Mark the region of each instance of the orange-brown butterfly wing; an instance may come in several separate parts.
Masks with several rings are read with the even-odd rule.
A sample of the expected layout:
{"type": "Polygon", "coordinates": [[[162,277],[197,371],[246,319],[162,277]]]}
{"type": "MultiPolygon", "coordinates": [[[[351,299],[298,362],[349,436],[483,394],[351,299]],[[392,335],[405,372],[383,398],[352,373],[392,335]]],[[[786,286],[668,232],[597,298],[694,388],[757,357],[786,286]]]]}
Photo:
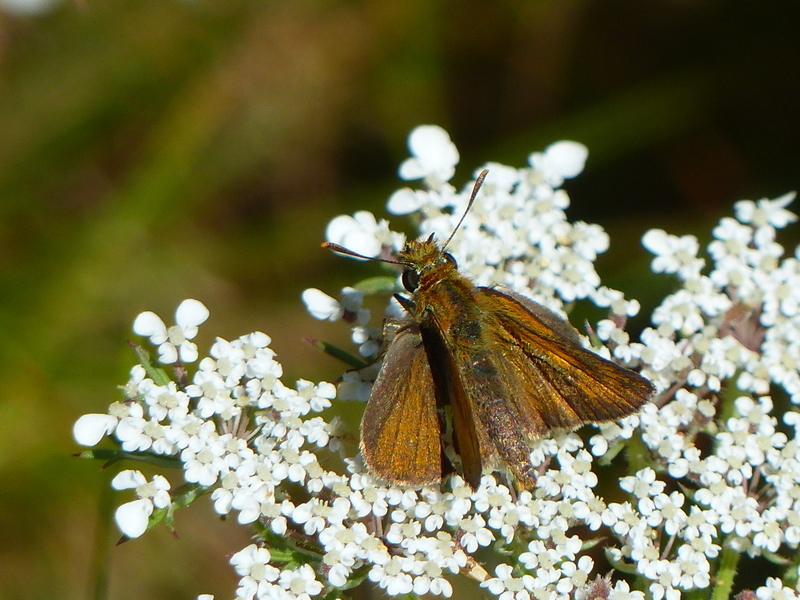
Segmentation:
{"type": "Polygon", "coordinates": [[[653,392],[653,385],[642,376],[603,358],[583,347],[576,331],[551,311],[527,299],[517,298],[492,288],[477,288],[476,301],[482,309],[488,331],[493,331],[497,337],[491,344],[497,357],[496,363],[513,394],[509,400],[517,406],[529,437],[537,437],[552,429],[573,429],[585,423],[609,421],[635,413],[653,392]]]}
{"type": "Polygon", "coordinates": [[[375,382],[361,422],[361,451],[367,466],[378,477],[397,484],[419,486],[440,482],[442,474],[441,428],[438,415],[433,377],[417,324],[410,323],[397,332],[384,357],[383,365],[375,382]]]}
{"type": "Polygon", "coordinates": [[[475,489],[479,484],[484,464],[489,455],[493,453],[484,430],[480,428],[480,422],[475,420],[472,402],[466,393],[463,376],[469,376],[469,370],[460,369],[451,340],[442,324],[437,319],[436,314],[431,311],[421,326],[421,330],[436,389],[440,396],[441,404],[451,406],[452,427],[454,443],[460,457],[465,480],[475,489]]]}
{"type": "Polygon", "coordinates": [[[451,408],[455,444],[461,458],[465,478],[473,488],[477,488],[484,466],[496,466],[493,459],[497,457],[508,466],[519,482],[527,485],[535,481],[536,473],[530,461],[529,429],[523,425],[519,407],[511,398],[516,381],[505,375],[503,345],[498,343],[492,329],[500,326],[495,322],[485,322],[479,306],[474,305],[475,288],[470,286],[467,309],[434,312],[430,310],[421,329],[431,364],[439,367],[433,369],[434,380],[439,382],[438,375],[444,373],[446,377],[439,389],[447,390],[443,399],[451,408]],[[434,325],[427,327],[429,320],[434,325]]]}

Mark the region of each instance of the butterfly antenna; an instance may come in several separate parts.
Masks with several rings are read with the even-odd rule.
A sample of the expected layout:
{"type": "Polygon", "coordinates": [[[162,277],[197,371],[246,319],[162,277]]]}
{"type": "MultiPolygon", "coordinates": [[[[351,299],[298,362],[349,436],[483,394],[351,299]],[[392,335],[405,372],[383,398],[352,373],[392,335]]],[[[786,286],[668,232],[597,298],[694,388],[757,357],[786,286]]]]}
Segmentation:
{"type": "Polygon", "coordinates": [[[360,254],[346,248],[338,244],[327,242],[323,242],[321,246],[336,253],[371,261],[377,261],[392,264],[403,265],[405,264],[398,261],[376,257],[372,257],[360,254]]]}
{"type": "Polygon", "coordinates": [[[474,185],[466,208],[457,224],[450,235],[442,246],[442,253],[454,236],[457,231],[458,231],[466,216],[470,210],[479,191],[489,171],[485,168],[477,177],[474,185]]]}

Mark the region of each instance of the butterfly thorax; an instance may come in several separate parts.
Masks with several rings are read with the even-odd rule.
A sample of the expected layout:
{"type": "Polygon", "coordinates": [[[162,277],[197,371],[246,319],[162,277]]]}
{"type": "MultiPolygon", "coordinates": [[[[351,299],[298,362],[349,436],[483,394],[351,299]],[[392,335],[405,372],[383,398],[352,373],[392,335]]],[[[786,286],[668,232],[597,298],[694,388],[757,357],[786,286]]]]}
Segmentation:
{"type": "Polygon", "coordinates": [[[453,343],[474,343],[480,336],[480,312],[474,300],[475,286],[469,279],[458,272],[457,265],[452,256],[442,250],[438,243],[431,237],[426,240],[407,243],[405,248],[398,255],[398,259],[413,273],[407,273],[403,283],[409,292],[414,292],[411,301],[403,304],[410,314],[411,318],[422,326],[433,328],[453,343]]]}

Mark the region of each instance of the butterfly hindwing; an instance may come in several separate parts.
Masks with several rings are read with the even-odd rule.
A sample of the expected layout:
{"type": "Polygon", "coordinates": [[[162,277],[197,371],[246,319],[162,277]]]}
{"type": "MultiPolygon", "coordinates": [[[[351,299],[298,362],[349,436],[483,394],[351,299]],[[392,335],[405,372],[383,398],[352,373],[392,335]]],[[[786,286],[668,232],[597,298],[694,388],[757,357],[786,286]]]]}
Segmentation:
{"type": "Polygon", "coordinates": [[[441,428],[437,409],[433,378],[419,329],[416,324],[409,323],[398,331],[391,342],[384,357],[383,365],[376,380],[361,422],[361,451],[368,468],[379,477],[401,484],[419,486],[439,482],[442,476],[441,428]]]}
{"type": "Polygon", "coordinates": [[[450,407],[454,443],[460,457],[465,480],[475,489],[478,485],[489,446],[485,434],[477,429],[473,404],[465,388],[465,375],[469,377],[469,372],[459,368],[460,361],[456,357],[453,343],[434,313],[430,312],[421,330],[435,386],[441,405],[450,407]]]}

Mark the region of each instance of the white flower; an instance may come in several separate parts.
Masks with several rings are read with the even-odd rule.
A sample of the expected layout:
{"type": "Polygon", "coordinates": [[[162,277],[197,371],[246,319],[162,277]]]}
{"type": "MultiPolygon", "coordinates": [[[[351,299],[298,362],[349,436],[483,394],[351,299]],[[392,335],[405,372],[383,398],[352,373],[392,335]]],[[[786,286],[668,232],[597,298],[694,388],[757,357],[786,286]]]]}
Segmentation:
{"type": "Polygon", "coordinates": [[[501,600],[529,600],[531,596],[529,588],[533,587],[533,577],[529,575],[524,575],[520,578],[512,577],[512,567],[507,564],[500,564],[495,568],[496,577],[488,579],[480,584],[501,600]]]}
{"type": "Polygon", "coordinates": [[[165,478],[159,475],[155,475],[152,482],[148,482],[141,472],[132,470],[125,470],[117,474],[111,482],[112,487],[117,490],[130,489],[135,489],[139,499],[122,505],[115,511],[115,520],[120,530],[129,538],[135,538],[141,536],[147,529],[149,519],[155,508],[164,508],[170,504],[169,483],[165,478]]]}
{"type": "Polygon", "coordinates": [[[403,594],[408,594],[413,591],[413,579],[404,569],[410,561],[399,557],[393,557],[384,564],[376,564],[370,571],[368,576],[371,581],[375,582],[391,596],[403,594]]]}
{"type": "Polygon", "coordinates": [[[144,417],[144,410],[141,404],[135,403],[126,406],[126,410],[124,414],[119,414],[120,418],[114,434],[121,443],[124,451],[144,451],[149,449],[152,445],[153,439],[148,432],[148,425],[150,424],[144,417]]]}
{"type": "MultiPolygon", "coordinates": [[[[600,597],[616,600],[678,600],[682,594],[709,587],[722,551],[741,553],[742,570],[754,557],[790,557],[800,542],[800,412],[785,409],[784,397],[800,405],[800,247],[785,257],[775,231],[796,219],[786,208],[790,197],[736,204],[736,218],[722,218],[704,260],[696,238],[652,229],[642,243],[655,254],[652,270],[670,274],[677,289],[660,303],[638,342],[625,330],[625,320],[639,313],[639,303],[603,285],[593,265],[610,240],[599,226],[567,220],[569,195],[557,186],[584,168],[585,147],[564,141],[530,157],[531,169],[488,164],[491,173],[447,249],[476,285],[501,285],[537,301],[564,317],[575,299],[600,308],[604,318],[592,327],[608,346],[597,353],[643,371],[660,392],[637,413],[587,432],[547,434],[530,445],[530,461],[540,474],[530,488],[512,487],[490,470],[502,461],[490,460],[476,490],[454,473],[441,484],[414,489],[391,486],[372,475],[355,453],[356,438],[330,410],[337,391],[332,384],[302,380],[288,386],[267,335],[258,332],[230,341],[218,338],[200,363],[152,375],[142,367],[132,368],[122,401],[110,405],[108,415],[84,415],[72,429],[77,442],[91,446],[111,434],[123,449],[181,463],[185,480],[205,486],[219,515],[235,514],[240,525],[258,523],[258,540],[230,559],[241,578],[236,594],[241,600],[307,598],[350,585],[365,574],[387,594],[452,595],[447,576],[466,572],[492,594],[506,600],[600,597]],[[587,543],[601,544],[611,561],[636,573],[643,591],[631,592],[626,582],[587,578],[594,566],[587,543]],[[636,473],[599,484],[599,462],[612,460],[623,450],[636,473]],[[492,578],[477,561],[491,551],[502,559],[492,578]],[[306,550],[321,559],[302,564],[306,550]]],[[[397,191],[389,202],[393,212],[417,212],[421,234],[446,239],[464,213],[473,183],[459,189],[449,183],[458,154],[444,130],[427,126],[412,133],[404,175],[424,179],[421,189],[397,191]]],[[[315,317],[346,322],[352,340],[364,355],[377,356],[388,340],[364,306],[364,292],[345,288],[337,299],[311,288],[302,297],[315,317]]],[[[168,481],[157,475],[150,482],[138,471],[125,471],[113,480],[116,489],[135,489],[138,499],[120,506],[115,517],[126,536],[141,535],[171,501],[168,481]]],[[[404,237],[367,212],[331,222],[330,240],[369,255],[397,248],[404,237]]],[[[177,317],[178,336],[151,312],[138,317],[135,330],[152,338],[165,362],[177,360],[207,313],[183,304],[177,317]]],[[[338,396],[367,400],[378,369],[378,363],[343,375],[338,396]]],[[[755,592],[763,599],[795,597],[796,591],[771,578],[755,592]]],[[[404,318],[396,300],[386,314],[404,318]]]]}
{"type": "Polygon", "coordinates": [[[150,338],[151,343],[158,346],[159,360],[166,365],[176,362],[179,356],[183,362],[188,363],[196,361],[198,356],[197,346],[191,340],[196,336],[198,326],[207,320],[209,314],[208,310],[201,302],[191,299],[182,301],[175,313],[176,324],[168,329],[160,317],[149,311],[141,313],[134,321],[133,329],[135,333],[150,338]]]}
{"type": "Polygon", "coordinates": [[[636,498],[645,498],[653,496],[662,492],[665,486],[664,482],[660,481],[656,479],[656,473],[648,467],[636,473],[635,477],[625,477],[620,480],[620,487],[625,490],[631,492],[636,498]]]}
{"type": "Polygon", "coordinates": [[[677,273],[682,279],[691,279],[697,277],[705,262],[697,256],[700,247],[697,238],[691,235],[687,235],[679,237],[671,235],[660,229],[651,229],[645,233],[642,239],[642,245],[657,257],[651,262],[653,273],[677,273]]]}
{"type": "Polygon", "coordinates": [[[292,597],[302,600],[317,595],[321,592],[323,587],[321,583],[315,579],[314,571],[309,565],[305,564],[293,570],[282,570],[279,577],[279,585],[292,594],[292,597]]]}
{"type": "Polygon", "coordinates": [[[797,221],[797,215],[785,209],[794,199],[796,194],[792,192],[784,195],[774,200],[762,199],[757,202],[743,200],[735,203],[734,207],[738,220],[743,223],[752,223],[755,227],[771,226],[775,228],[783,228],[790,223],[797,221]]]}
{"type": "Polygon", "coordinates": [[[280,571],[270,564],[271,556],[267,548],[260,547],[255,544],[252,544],[231,556],[230,563],[235,569],[238,574],[251,578],[256,581],[276,581],[280,575],[280,571]]]}
{"type": "Polygon", "coordinates": [[[766,585],[756,589],[755,593],[759,600],[795,600],[799,597],[796,590],[785,585],[780,579],[773,577],[769,577],[766,581],[766,585]]]}
{"type": "Polygon", "coordinates": [[[556,588],[560,594],[568,594],[576,589],[582,589],[586,584],[589,575],[594,567],[593,560],[588,556],[583,556],[576,562],[568,561],[561,565],[561,569],[563,576],[558,583],[556,588]]]}
{"type": "Polygon", "coordinates": [[[426,184],[432,189],[439,189],[452,178],[459,160],[459,153],[446,131],[439,126],[428,125],[415,128],[408,137],[408,147],[413,156],[402,163],[399,172],[401,178],[407,180],[425,179],[426,184]]]}
{"type": "Polygon", "coordinates": [[[383,234],[387,233],[387,221],[378,222],[372,213],[365,211],[358,211],[352,216],[342,215],[333,219],[327,227],[325,237],[327,241],[340,245],[347,249],[367,257],[377,256],[381,252],[383,234]]]}
{"type": "Polygon", "coordinates": [[[705,555],[696,551],[690,545],[683,545],[678,549],[677,556],[677,565],[679,574],[673,582],[674,585],[683,589],[687,590],[695,588],[704,589],[710,585],[710,565],[705,555]]]}
{"type": "Polygon", "coordinates": [[[485,521],[481,516],[475,515],[474,517],[461,519],[459,526],[464,533],[461,539],[461,544],[468,552],[473,553],[477,550],[479,546],[487,546],[494,541],[494,537],[489,529],[485,527],[485,521]]]}

